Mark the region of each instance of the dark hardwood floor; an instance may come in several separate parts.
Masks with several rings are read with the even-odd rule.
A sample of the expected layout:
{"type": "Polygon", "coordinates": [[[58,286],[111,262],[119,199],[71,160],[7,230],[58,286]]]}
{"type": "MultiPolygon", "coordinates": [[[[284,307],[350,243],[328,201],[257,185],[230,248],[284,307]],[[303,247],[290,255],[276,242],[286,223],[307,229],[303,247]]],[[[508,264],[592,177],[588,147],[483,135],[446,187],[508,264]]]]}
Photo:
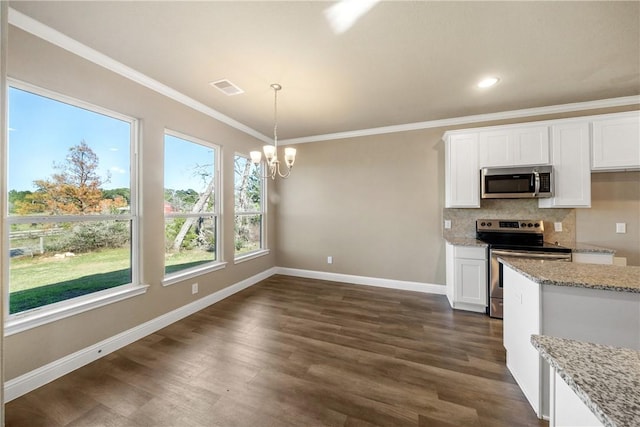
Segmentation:
{"type": "Polygon", "coordinates": [[[501,322],[482,315],[451,310],[442,296],[281,276],[274,276],[262,282],[5,405],[6,426],[169,426],[173,427],[210,426],[544,426],[548,423],[538,420],[506,368],[501,322]]]}

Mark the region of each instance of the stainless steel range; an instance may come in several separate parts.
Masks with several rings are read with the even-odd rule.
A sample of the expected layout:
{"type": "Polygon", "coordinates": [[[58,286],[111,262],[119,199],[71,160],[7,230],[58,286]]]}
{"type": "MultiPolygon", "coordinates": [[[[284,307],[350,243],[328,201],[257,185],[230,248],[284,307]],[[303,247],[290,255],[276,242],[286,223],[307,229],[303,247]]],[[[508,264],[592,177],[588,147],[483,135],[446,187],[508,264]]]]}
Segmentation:
{"type": "Polygon", "coordinates": [[[544,242],[544,225],[542,220],[531,220],[481,219],[476,221],[476,238],[488,244],[489,248],[488,285],[489,305],[488,310],[490,317],[503,318],[503,297],[502,264],[498,262],[498,256],[565,261],[571,261],[571,249],[553,244],[544,242]]]}

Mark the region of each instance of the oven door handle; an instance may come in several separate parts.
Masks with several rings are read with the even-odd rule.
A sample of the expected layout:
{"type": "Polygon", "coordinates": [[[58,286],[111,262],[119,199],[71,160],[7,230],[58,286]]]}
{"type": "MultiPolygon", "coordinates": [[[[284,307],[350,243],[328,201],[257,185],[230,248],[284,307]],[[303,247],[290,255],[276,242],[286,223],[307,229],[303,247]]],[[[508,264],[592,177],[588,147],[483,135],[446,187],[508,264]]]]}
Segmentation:
{"type": "Polygon", "coordinates": [[[516,251],[511,251],[491,250],[491,257],[500,256],[508,257],[529,258],[541,259],[558,260],[571,260],[571,253],[540,253],[536,252],[516,251]]]}

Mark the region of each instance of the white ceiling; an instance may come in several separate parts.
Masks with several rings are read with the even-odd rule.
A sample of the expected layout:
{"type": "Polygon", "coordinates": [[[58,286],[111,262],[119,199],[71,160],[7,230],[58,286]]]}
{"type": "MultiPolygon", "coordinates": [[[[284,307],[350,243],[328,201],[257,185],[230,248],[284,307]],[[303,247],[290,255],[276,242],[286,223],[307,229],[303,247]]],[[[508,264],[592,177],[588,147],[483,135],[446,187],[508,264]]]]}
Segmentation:
{"type": "Polygon", "coordinates": [[[10,7],[266,135],[272,135],[273,115],[273,92],[269,85],[276,81],[284,87],[279,94],[279,139],[287,139],[481,114],[620,97],[640,95],[640,2],[422,2],[388,1],[377,4],[351,28],[340,35],[334,34],[323,13],[333,2],[311,1],[271,2],[208,1],[108,2],[10,1],[10,7]],[[246,93],[229,98],[207,84],[226,77],[246,93]],[[486,75],[497,75],[502,79],[495,88],[480,90],[474,84],[486,75]]]}

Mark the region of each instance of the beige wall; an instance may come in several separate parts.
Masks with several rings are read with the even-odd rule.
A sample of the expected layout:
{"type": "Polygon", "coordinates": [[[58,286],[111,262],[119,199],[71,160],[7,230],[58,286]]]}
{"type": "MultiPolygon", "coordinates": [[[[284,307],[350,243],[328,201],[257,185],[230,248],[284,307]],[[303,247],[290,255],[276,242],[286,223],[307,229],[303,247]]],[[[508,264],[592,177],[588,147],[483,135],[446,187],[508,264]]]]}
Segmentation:
{"type": "Polygon", "coordinates": [[[577,241],[616,249],[616,256],[626,257],[628,265],[640,266],[640,172],[609,172],[592,174],[592,207],[588,209],[576,209],[576,223],[577,241]],[[616,233],[616,223],[626,223],[626,234],[621,234],[616,233]]]}
{"type": "MultiPolygon", "coordinates": [[[[461,235],[473,235],[475,218],[497,215],[503,217],[514,214],[543,218],[547,229],[545,236],[549,241],[570,246],[576,241],[576,214],[574,209],[538,209],[536,200],[483,201],[481,209],[444,209],[444,148],[441,137],[450,127],[296,145],[298,156],[295,170],[291,178],[279,184],[280,197],[278,223],[277,265],[284,267],[397,280],[437,284],[445,284],[444,243],[442,225],[443,215],[453,220],[461,235]],[[563,233],[555,233],[552,226],[555,221],[563,222],[563,233]],[[334,257],[334,264],[328,265],[325,258],[330,255],[334,257]]],[[[471,124],[454,128],[467,128],[637,110],[639,105],[471,124]]],[[[629,233],[626,254],[634,244],[638,247],[637,231],[633,239],[633,229],[638,230],[637,219],[628,221],[629,233]]],[[[597,176],[594,213],[609,202],[598,202],[597,176]]]]}
{"type": "Polygon", "coordinates": [[[279,183],[280,199],[278,219],[277,262],[278,266],[389,279],[433,283],[444,283],[444,246],[441,238],[440,223],[444,184],[442,131],[437,129],[296,145],[298,152],[296,168],[289,179],[279,183]],[[326,264],[327,256],[334,256],[334,265],[326,264]]]}
{"type": "MultiPolygon", "coordinates": [[[[141,241],[143,281],[151,286],[146,294],[113,304],[7,337],[5,343],[5,373],[8,380],[131,328],[274,266],[275,253],[234,266],[233,259],[233,156],[236,151],[247,153],[263,144],[259,141],[193,110],[21,31],[11,26],[9,37],[9,76],[51,90],[140,119],[142,236],[141,241]],[[225,269],[199,277],[199,294],[191,295],[190,281],[162,287],[164,250],[163,195],[163,137],[165,127],[218,144],[222,147],[222,158],[224,194],[223,231],[223,259],[230,262],[225,269]]],[[[271,218],[267,229],[274,232],[275,222],[271,218]]]]}

